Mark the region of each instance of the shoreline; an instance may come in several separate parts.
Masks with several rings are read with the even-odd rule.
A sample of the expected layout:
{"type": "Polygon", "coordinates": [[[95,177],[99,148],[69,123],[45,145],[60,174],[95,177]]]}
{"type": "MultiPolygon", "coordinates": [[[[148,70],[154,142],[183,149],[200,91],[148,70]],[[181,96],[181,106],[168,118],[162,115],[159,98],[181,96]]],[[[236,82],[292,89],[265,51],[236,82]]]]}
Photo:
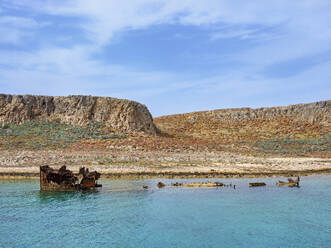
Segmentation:
{"type": "MultiPolygon", "coordinates": [[[[110,178],[114,179],[131,178],[135,179],[140,178],[140,179],[159,178],[222,178],[247,178],[280,177],[308,176],[313,175],[326,175],[331,174],[331,168],[326,168],[324,169],[296,170],[267,171],[237,172],[211,172],[197,171],[193,172],[181,171],[170,171],[150,172],[146,171],[126,172],[110,172],[102,173],[101,178],[104,179],[110,178]]],[[[0,171],[0,180],[13,179],[39,179],[39,172],[18,172],[20,171],[4,172],[0,171]]]]}
{"type": "Polygon", "coordinates": [[[53,168],[59,168],[64,165],[76,174],[81,167],[85,167],[92,171],[96,170],[105,178],[197,178],[234,177],[238,178],[243,177],[263,177],[304,175],[331,174],[331,158],[289,157],[290,158],[278,157],[259,157],[243,155],[227,152],[179,152],[167,153],[163,151],[156,151],[152,152],[144,151],[111,150],[107,151],[92,151],[50,150],[46,151],[42,150],[38,151],[15,150],[13,151],[0,151],[0,178],[39,178],[39,174],[40,166],[47,165],[53,168]]]}

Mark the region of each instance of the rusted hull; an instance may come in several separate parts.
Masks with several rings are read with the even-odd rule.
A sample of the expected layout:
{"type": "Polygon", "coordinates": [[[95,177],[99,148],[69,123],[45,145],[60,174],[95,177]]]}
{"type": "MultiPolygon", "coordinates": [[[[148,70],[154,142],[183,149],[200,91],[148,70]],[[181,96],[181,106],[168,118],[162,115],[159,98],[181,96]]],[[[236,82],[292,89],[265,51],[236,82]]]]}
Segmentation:
{"type": "Polygon", "coordinates": [[[277,185],[282,186],[287,186],[292,187],[299,186],[299,183],[293,182],[294,183],[282,182],[278,182],[277,185]]]}
{"type": "Polygon", "coordinates": [[[48,166],[40,166],[40,190],[45,191],[72,191],[89,189],[93,188],[102,187],[102,185],[97,183],[97,181],[100,177],[100,173],[96,172],[89,172],[89,170],[84,168],[80,169],[79,175],[74,175],[71,170],[67,170],[65,166],[63,166],[58,170],[52,168],[48,166]],[[81,181],[80,179],[81,176],[81,181]]]}
{"type": "Polygon", "coordinates": [[[277,184],[279,186],[284,186],[295,187],[299,187],[300,178],[298,176],[296,180],[294,180],[290,178],[288,178],[288,182],[279,181],[277,184]]]}
{"type": "Polygon", "coordinates": [[[215,183],[195,183],[187,184],[183,184],[184,187],[220,187],[225,186],[221,183],[217,183],[219,182],[215,183]]]}
{"type": "Polygon", "coordinates": [[[265,186],[267,185],[263,182],[257,182],[253,183],[249,183],[250,188],[251,187],[256,187],[265,186]]]}

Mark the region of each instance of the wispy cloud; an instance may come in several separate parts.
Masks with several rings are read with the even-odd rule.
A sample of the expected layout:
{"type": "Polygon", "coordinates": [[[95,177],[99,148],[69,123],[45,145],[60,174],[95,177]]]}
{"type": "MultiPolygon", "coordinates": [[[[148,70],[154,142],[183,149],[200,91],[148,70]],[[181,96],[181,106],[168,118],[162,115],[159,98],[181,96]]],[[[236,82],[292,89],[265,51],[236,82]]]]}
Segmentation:
{"type": "MultiPolygon", "coordinates": [[[[305,82],[302,86],[295,84],[303,91],[312,86],[309,80],[313,80],[315,73],[323,73],[317,78],[321,84],[320,88],[327,88],[326,92],[331,93],[325,78],[330,78],[330,71],[325,69],[326,61],[296,70],[295,74],[291,74],[280,81],[275,73],[265,74],[266,69],[271,68],[288,61],[295,61],[329,51],[331,40],[331,23],[330,18],[331,2],[327,0],[307,0],[303,1],[271,0],[267,2],[263,0],[252,1],[242,0],[235,1],[221,0],[133,0],[129,1],[107,0],[63,0],[59,1],[27,0],[3,0],[0,4],[0,33],[5,34],[0,37],[0,43],[14,45],[21,49],[8,51],[0,46],[0,80],[1,88],[9,92],[55,94],[83,93],[88,94],[104,94],[145,100],[163,94],[175,95],[173,91],[186,91],[196,95],[201,93],[201,101],[205,95],[205,101],[209,102],[232,95],[246,99],[250,95],[252,100],[264,92],[268,95],[271,88],[275,90],[279,86],[290,89],[291,82],[298,80],[305,82]],[[110,55],[102,56],[121,33],[129,33],[135,30],[148,30],[163,25],[177,26],[183,28],[195,27],[204,30],[204,42],[198,43],[206,45],[203,52],[197,49],[188,50],[192,59],[204,64],[209,55],[215,70],[205,71],[194,68],[187,73],[172,70],[167,67],[155,69],[152,62],[143,68],[124,62],[119,62],[110,55]],[[211,46],[229,46],[229,51],[216,53],[211,52],[211,46]],[[23,47],[27,40],[33,41],[34,47],[23,47]],[[66,26],[76,30],[76,33],[63,29],[63,21],[66,26]],[[216,97],[217,93],[223,97],[216,97]]],[[[177,31],[168,37],[177,37],[179,42],[195,43],[196,36],[191,36],[177,31]]],[[[173,54],[174,68],[180,54],[173,54]]],[[[187,94],[188,102],[193,99],[187,94]]],[[[164,58],[156,58],[158,63],[164,58]]]]}
{"type": "Polygon", "coordinates": [[[37,29],[41,28],[49,24],[45,23],[38,23],[38,22],[31,18],[20,17],[14,16],[1,16],[0,19],[0,33],[2,34],[0,37],[0,43],[18,44],[18,43],[22,42],[25,38],[32,37],[34,33],[37,29]]]}
{"type": "Polygon", "coordinates": [[[191,0],[182,1],[172,0],[133,0],[129,2],[121,2],[114,0],[99,0],[97,5],[94,0],[58,1],[53,1],[45,3],[39,0],[32,2],[26,1],[15,2],[25,8],[54,15],[73,16],[85,17],[87,19],[80,25],[91,39],[97,42],[102,43],[109,41],[115,33],[124,29],[137,29],[164,23],[175,23],[189,25],[205,25],[221,23],[235,25],[249,24],[272,25],[278,24],[290,18],[293,13],[304,11],[308,14],[311,6],[307,4],[314,2],[314,6],[322,5],[326,1],[316,0],[310,0],[300,3],[294,3],[286,1],[269,1],[267,5],[262,0],[253,2],[241,1],[230,1],[208,0],[201,1],[191,0]]]}
{"type": "Polygon", "coordinates": [[[233,38],[246,39],[250,38],[259,31],[256,29],[241,29],[239,30],[228,30],[211,34],[211,40],[226,39],[233,38]]]}
{"type": "Polygon", "coordinates": [[[19,17],[15,16],[3,16],[1,17],[0,18],[0,25],[5,25],[18,28],[36,28],[41,26],[41,25],[37,23],[34,19],[28,18],[19,17]]]}
{"type": "Polygon", "coordinates": [[[57,16],[73,16],[85,18],[80,24],[86,35],[94,44],[103,45],[111,41],[115,34],[124,30],[139,29],[161,24],[206,25],[218,24],[231,26],[231,30],[211,34],[211,39],[237,38],[241,39],[258,38],[266,40],[272,36],[272,32],[260,32],[256,29],[249,27],[259,25],[263,31],[263,27],[280,27],[285,37],[300,36],[306,40],[308,31],[311,40],[323,38],[328,40],[330,36],[330,22],[328,17],[330,2],[325,0],[288,1],[271,0],[267,4],[262,0],[252,2],[244,1],[234,1],[206,0],[202,1],[190,0],[183,1],[171,0],[133,0],[129,2],[113,0],[99,0],[97,5],[94,0],[52,1],[45,2],[38,0],[33,2],[24,0],[16,3],[24,8],[57,16]],[[248,28],[241,29],[242,25],[248,28]]]}
{"type": "MultiPolygon", "coordinates": [[[[77,94],[90,94],[92,93],[100,95],[109,94],[109,90],[118,97],[126,97],[128,92],[136,92],[136,97],[141,97],[137,88],[146,88],[155,89],[166,81],[171,82],[178,78],[174,74],[161,71],[152,71],[146,72],[138,71],[133,68],[117,65],[107,65],[97,60],[89,59],[89,47],[78,46],[70,49],[62,48],[49,48],[35,52],[12,52],[0,51],[3,56],[0,57],[0,81],[4,82],[4,88],[10,89],[16,92],[32,92],[38,94],[46,94],[47,91],[57,95],[71,94],[73,90],[77,94]],[[108,92],[103,92],[106,87],[108,92]],[[6,67],[1,67],[1,65],[6,65],[6,67]]],[[[171,85],[166,86],[171,88],[171,85]]]]}

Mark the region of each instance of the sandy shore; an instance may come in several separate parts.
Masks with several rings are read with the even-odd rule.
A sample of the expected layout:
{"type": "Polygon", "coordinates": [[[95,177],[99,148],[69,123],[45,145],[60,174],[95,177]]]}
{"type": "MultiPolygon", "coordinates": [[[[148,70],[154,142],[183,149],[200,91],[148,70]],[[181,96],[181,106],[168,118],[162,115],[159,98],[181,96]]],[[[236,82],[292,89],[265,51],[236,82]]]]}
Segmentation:
{"type": "Polygon", "coordinates": [[[331,174],[331,158],[304,158],[260,157],[247,156],[225,152],[176,152],[170,153],[164,152],[124,151],[117,150],[103,151],[70,151],[66,150],[34,151],[17,150],[7,151],[0,151],[0,177],[4,178],[11,177],[27,177],[39,175],[39,166],[44,165],[49,165],[57,168],[63,165],[76,172],[83,166],[100,172],[103,176],[116,177],[250,177],[273,176],[310,175],[311,174],[331,174]]]}

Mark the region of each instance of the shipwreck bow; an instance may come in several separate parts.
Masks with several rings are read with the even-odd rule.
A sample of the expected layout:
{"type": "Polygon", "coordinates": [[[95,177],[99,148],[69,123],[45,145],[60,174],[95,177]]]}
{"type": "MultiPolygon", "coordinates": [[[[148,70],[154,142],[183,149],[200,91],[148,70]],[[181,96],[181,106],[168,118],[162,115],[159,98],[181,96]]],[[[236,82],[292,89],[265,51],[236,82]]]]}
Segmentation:
{"type": "Polygon", "coordinates": [[[81,190],[99,187],[103,186],[96,181],[100,178],[101,174],[95,171],[91,172],[90,173],[88,168],[80,168],[78,175],[74,175],[72,171],[67,169],[66,166],[63,166],[59,169],[53,169],[47,165],[40,167],[40,190],[57,191],[62,191],[81,190]]]}

